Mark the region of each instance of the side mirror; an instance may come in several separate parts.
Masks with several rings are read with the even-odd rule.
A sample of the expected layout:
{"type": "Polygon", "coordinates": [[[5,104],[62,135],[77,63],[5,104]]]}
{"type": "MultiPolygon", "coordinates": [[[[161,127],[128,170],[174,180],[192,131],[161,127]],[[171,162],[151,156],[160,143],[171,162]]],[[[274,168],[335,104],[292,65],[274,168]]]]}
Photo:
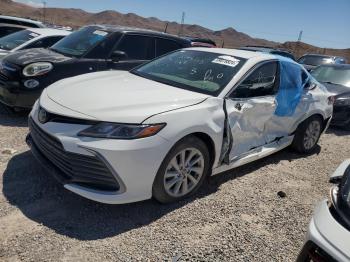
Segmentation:
{"type": "Polygon", "coordinates": [[[127,54],[123,51],[115,50],[117,51],[114,51],[111,55],[111,60],[114,62],[118,62],[122,60],[124,60],[128,58],[127,54]]]}

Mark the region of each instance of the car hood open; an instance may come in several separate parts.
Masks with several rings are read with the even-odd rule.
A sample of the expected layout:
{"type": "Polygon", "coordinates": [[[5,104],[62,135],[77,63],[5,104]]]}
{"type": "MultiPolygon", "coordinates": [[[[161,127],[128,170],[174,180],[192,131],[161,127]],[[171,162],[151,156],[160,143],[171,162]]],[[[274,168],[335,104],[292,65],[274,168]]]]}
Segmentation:
{"type": "MultiPolygon", "coordinates": [[[[87,74],[63,80],[54,84],[47,89],[47,96],[56,103],[77,113],[86,115],[100,121],[127,123],[142,123],[146,118],[160,113],[198,104],[210,96],[203,94],[189,91],[153,81],[140,77],[128,72],[120,71],[107,71],[87,74]]],[[[59,114],[61,112],[54,112],[59,114]]]]}
{"type": "Polygon", "coordinates": [[[65,61],[74,58],[67,57],[63,55],[48,49],[38,48],[40,49],[30,49],[18,51],[10,54],[5,57],[6,61],[19,66],[25,66],[32,63],[37,62],[47,62],[56,63],[65,61]]]}

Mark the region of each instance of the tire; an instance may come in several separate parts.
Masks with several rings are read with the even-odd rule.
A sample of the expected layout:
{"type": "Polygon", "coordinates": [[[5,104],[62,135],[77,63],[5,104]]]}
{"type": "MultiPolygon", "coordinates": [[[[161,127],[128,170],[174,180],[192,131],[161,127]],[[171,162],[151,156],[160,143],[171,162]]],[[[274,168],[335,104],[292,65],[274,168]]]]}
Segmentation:
{"type": "Polygon", "coordinates": [[[319,116],[313,116],[307,119],[299,125],[295,133],[294,139],[292,144],[291,147],[296,151],[303,154],[308,154],[312,152],[314,150],[318,143],[323,127],[323,122],[321,117],[319,116]]]}
{"type": "Polygon", "coordinates": [[[161,203],[169,203],[178,201],[193,195],[202,185],[210,171],[210,157],[207,146],[205,144],[201,139],[193,136],[188,136],[176,143],[166,156],[159,169],[153,184],[152,193],[154,198],[161,203]]]}

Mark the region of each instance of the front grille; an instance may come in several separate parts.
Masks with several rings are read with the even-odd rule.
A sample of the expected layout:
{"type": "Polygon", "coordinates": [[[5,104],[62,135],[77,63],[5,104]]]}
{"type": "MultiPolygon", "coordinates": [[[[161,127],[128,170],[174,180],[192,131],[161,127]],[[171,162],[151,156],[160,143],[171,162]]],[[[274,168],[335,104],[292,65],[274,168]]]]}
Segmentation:
{"type": "Polygon", "coordinates": [[[49,161],[62,172],[62,179],[67,183],[73,183],[99,190],[115,191],[119,190],[119,185],[111,172],[103,162],[96,157],[72,153],[65,151],[60,141],[59,140],[43,131],[30,117],[29,120],[29,128],[34,144],[43,155],[49,161]]]}

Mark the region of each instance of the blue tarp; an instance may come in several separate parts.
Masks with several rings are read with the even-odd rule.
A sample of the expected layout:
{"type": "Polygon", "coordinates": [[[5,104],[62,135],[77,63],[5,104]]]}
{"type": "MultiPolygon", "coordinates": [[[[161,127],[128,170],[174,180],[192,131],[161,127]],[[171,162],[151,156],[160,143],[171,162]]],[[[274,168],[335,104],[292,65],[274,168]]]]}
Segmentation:
{"type": "Polygon", "coordinates": [[[302,70],[301,66],[290,61],[284,59],[280,59],[280,87],[276,97],[277,105],[276,112],[275,110],[275,115],[283,117],[284,116],[292,116],[294,113],[301,99],[306,80],[303,83],[302,74],[303,70],[302,70]]]}

